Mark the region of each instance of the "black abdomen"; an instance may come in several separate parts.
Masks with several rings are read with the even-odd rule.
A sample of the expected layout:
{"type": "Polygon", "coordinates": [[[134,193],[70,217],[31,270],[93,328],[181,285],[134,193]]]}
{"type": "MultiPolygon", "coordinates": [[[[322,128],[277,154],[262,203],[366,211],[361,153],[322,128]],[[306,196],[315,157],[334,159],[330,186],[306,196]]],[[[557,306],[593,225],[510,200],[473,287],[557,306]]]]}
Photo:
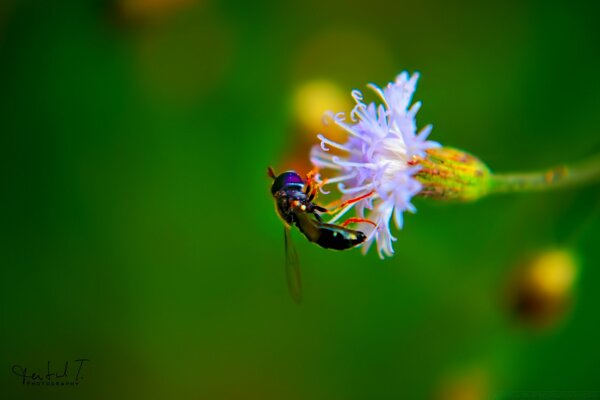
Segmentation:
{"type": "Polygon", "coordinates": [[[362,243],[366,240],[366,235],[362,232],[348,229],[333,225],[324,224],[319,228],[320,234],[315,242],[319,245],[324,248],[339,250],[345,250],[356,246],[362,243]]]}

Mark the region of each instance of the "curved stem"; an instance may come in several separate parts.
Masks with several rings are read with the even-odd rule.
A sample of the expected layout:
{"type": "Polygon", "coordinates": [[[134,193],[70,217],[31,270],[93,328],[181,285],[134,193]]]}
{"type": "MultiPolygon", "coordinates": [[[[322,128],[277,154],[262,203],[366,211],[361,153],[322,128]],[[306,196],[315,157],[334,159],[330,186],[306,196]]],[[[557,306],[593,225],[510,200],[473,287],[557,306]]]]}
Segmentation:
{"type": "Polygon", "coordinates": [[[570,186],[574,186],[588,184],[600,181],[600,154],[583,162],[569,166],[563,165],[547,170],[535,172],[525,173],[492,174],[490,177],[490,193],[507,193],[533,191],[540,191],[570,186]]]}

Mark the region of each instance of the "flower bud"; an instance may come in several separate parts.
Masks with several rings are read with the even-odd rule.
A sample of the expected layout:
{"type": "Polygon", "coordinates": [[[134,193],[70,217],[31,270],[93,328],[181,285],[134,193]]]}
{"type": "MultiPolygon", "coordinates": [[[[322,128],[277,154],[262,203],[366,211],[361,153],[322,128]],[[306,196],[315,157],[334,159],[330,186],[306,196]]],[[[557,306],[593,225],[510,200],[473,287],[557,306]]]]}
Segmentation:
{"type": "Polygon", "coordinates": [[[419,194],[420,196],[442,200],[448,200],[471,201],[479,199],[488,193],[491,173],[488,167],[476,157],[464,151],[449,147],[429,148],[424,158],[417,157],[411,163],[422,167],[415,177],[422,185],[422,189],[419,194]]]}

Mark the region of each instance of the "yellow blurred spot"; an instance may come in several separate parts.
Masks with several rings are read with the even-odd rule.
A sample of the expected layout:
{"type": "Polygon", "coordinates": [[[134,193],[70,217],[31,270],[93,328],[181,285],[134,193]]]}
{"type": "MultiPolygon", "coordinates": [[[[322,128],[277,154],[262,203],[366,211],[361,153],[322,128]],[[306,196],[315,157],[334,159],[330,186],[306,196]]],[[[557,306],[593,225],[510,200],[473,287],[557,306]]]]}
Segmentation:
{"type": "Polygon", "coordinates": [[[478,369],[474,369],[448,378],[443,382],[435,398],[442,400],[482,400],[490,398],[489,379],[485,371],[478,369]]]}
{"type": "Polygon", "coordinates": [[[345,131],[333,123],[330,119],[325,123],[323,121],[328,119],[325,114],[329,111],[336,113],[341,111],[348,113],[352,107],[350,91],[346,92],[332,82],[325,80],[313,80],[305,83],[297,88],[293,97],[293,113],[297,122],[299,125],[303,134],[310,138],[311,142],[317,142],[316,135],[320,133],[324,134],[329,138],[335,141],[345,141],[346,137],[345,131]]]}
{"type": "Polygon", "coordinates": [[[578,274],[578,266],[575,255],[571,251],[564,249],[553,249],[536,254],[515,270],[509,289],[509,309],[517,319],[530,327],[541,329],[548,329],[554,327],[566,314],[570,308],[572,301],[574,285],[578,274]]]}
{"type": "Polygon", "coordinates": [[[571,252],[564,250],[552,250],[539,255],[533,260],[528,273],[530,281],[541,291],[550,296],[557,296],[562,295],[570,291],[576,279],[577,273],[577,268],[575,258],[571,252]]]}
{"type": "MultiPolygon", "coordinates": [[[[366,90],[364,76],[382,77],[381,84],[399,69],[392,57],[393,53],[384,40],[367,32],[355,29],[336,29],[312,32],[297,48],[292,48],[290,78],[292,82],[302,83],[294,96],[294,113],[297,122],[302,128],[301,135],[305,138],[310,138],[311,143],[317,143],[316,134],[323,133],[331,140],[344,142],[347,137],[345,131],[332,123],[326,126],[322,124],[323,114],[328,111],[349,113],[354,105],[351,95],[352,89],[366,90]],[[343,82],[344,86],[340,87],[328,80],[314,80],[315,77],[335,77],[337,82],[343,82]]],[[[287,15],[290,11],[286,6],[277,10],[287,15]]]]}
{"type": "Polygon", "coordinates": [[[318,131],[322,126],[323,116],[326,111],[332,111],[336,112],[349,110],[350,104],[350,95],[341,90],[338,86],[329,81],[323,80],[314,80],[306,83],[300,86],[295,92],[293,106],[296,117],[305,129],[314,131],[318,131]]]}
{"type": "Polygon", "coordinates": [[[190,6],[197,4],[198,0],[118,0],[118,7],[121,15],[127,19],[132,20],[155,20],[164,18],[190,6]]]}

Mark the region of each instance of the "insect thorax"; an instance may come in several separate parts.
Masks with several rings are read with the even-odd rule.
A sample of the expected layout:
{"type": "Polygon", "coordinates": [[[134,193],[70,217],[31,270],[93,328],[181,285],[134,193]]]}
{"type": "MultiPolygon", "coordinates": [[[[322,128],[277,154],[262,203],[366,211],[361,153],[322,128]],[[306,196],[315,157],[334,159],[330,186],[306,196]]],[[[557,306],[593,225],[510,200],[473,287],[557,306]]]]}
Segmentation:
{"type": "Polygon", "coordinates": [[[286,223],[291,224],[295,223],[295,212],[293,202],[299,202],[299,204],[305,204],[307,201],[307,197],[305,193],[301,191],[293,189],[285,188],[277,192],[275,196],[277,205],[277,210],[280,216],[286,223]]]}

